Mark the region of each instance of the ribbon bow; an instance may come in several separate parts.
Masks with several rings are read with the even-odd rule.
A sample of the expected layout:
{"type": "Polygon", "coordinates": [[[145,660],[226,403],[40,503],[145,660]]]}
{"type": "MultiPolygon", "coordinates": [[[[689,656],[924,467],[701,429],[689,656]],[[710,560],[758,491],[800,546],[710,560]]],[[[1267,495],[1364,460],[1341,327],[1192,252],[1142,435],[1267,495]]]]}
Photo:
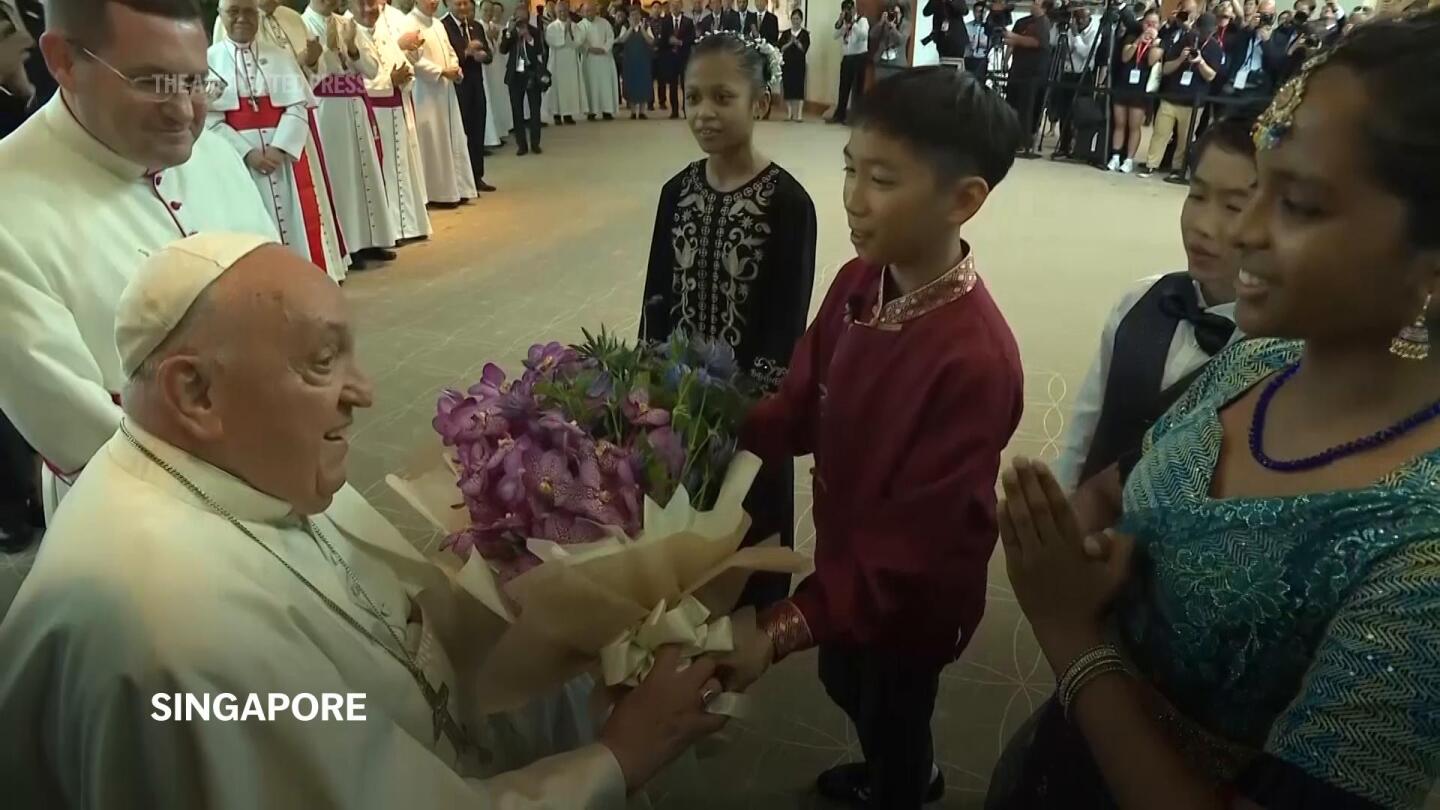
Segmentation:
{"type": "Polygon", "coordinates": [[[729,617],[721,617],[709,622],[710,612],[693,596],[686,596],[675,608],[667,610],[664,603],[658,604],[644,621],[626,631],[601,650],[600,657],[606,686],[618,685],[637,686],[649,673],[654,663],[655,652],[662,646],[679,645],[683,659],[689,660],[706,653],[727,652],[734,650],[734,641],[729,617]]]}
{"type": "Polygon", "coordinates": [[[1165,292],[1160,299],[1160,309],[1166,316],[1191,323],[1197,343],[1207,355],[1213,356],[1226,347],[1236,328],[1234,322],[1224,317],[1201,309],[1193,283],[1186,279],[1183,284],[1165,292]]]}

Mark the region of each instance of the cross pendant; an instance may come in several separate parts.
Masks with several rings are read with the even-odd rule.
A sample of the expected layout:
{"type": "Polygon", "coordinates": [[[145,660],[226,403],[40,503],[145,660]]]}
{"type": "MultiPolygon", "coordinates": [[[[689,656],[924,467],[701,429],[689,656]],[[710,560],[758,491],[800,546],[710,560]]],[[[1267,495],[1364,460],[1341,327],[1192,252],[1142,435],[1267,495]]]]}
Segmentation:
{"type": "Polygon", "coordinates": [[[450,714],[448,707],[449,687],[442,681],[438,690],[421,675],[420,679],[425,697],[432,709],[433,738],[431,743],[437,745],[443,733],[456,750],[457,755],[463,755],[469,746],[468,737],[463,728],[456,723],[450,714]]]}

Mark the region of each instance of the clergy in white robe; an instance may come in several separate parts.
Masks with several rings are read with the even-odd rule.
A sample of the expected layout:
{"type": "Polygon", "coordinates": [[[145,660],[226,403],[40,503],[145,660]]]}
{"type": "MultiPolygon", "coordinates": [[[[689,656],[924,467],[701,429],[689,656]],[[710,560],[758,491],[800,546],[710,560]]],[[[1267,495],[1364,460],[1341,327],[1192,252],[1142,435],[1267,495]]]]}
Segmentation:
{"type": "MultiPolygon", "coordinates": [[[[113,341],[115,304],[140,259],[176,238],[207,230],[241,230],[274,236],[275,228],[244,164],[227,142],[203,128],[206,98],[201,87],[188,104],[158,104],[140,93],[119,95],[110,73],[82,71],[18,129],[0,142],[0,325],[0,408],[46,462],[44,496],[47,514],[52,512],[71,480],[115,430],[120,414],[116,401],[124,381],[113,341]],[[81,120],[109,110],[108,127],[87,127],[81,120]],[[177,131],[173,124],[188,106],[188,116],[177,131]]],[[[122,42],[87,43],[121,64],[152,64],[159,73],[187,77],[207,74],[205,22],[141,14],[137,22],[145,36],[122,42]]],[[[63,36],[59,45],[78,52],[63,36]]]]}
{"type": "Polygon", "coordinates": [[[432,230],[425,206],[427,197],[416,129],[412,94],[413,68],[396,40],[404,33],[402,28],[393,27],[394,16],[387,16],[387,11],[393,11],[402,25],[407,18],[379,0],[351,0],[348,13],[359,25],[358,39],[372,45],[380,64],[376,75],[365,82],[370,104],[379,127],[380,141],[380,156],[387,201],[400,241],[427,238],[432,230]]]}
{"type": "Polygon", "coordinates": [[[417,46],[406,53],[416,73],[413,92],[417,134],[425,173],[425,182],[429,203],[454,204],[475,198],[478,194],[468,151],[463,121],[455,91],[462,75],[461,68],[443,24],[435,16],[440,0],[418,0],[407,19],[408,29],[423,37],[417,46]]]}
{"type": "Polygon", "coordinates": [[[212,45],[207,53],[210,67],[227,84],[221,97],[210,105],[206,126],[229,141],[246,163],[262,196],[269,204],[282,241],[338,282],[344,279],[349,260],[333,207],[324,159],[311,112],[317,105],[307,77],[289,53],[256,40],[257,0],[221,0],[220,11],[228,36],[212,45]]]}
{"type": "MultiPolygon", "coordinates": [[[[316,73],[323,50],[322,44],[311,36],[300,13],[282,4],[280,0],[259,0],[261,14],[260,23],[256,38],[260,41],[293,53],[305,73],[312,76],[316,73]]],[[[225,38],[224,20],[218,15],[214,24],[211,43],[220,42],[225,38]]]]}
{"type": "Polygon", "coordinates": [[[584,20],[579,24],[586,96],[589,116],[603,115],[608,120],[618,112],[619,97],[618,76],[613,51],[615,36],[611,22],[597,14],[595,4],[587,2],[583,7],[584,20]]]}
{"type": "Polygon", "coordinates": [[[348,424],[372,399],[371,383],[358,368],[343,294],[285,250],[256,238],[214,232],[178,242],[148,260],[120,299],[114,340],[127,377],[125,419],[86,471],[52,523],[36,566],[0,627],[0,778],[13,810],[310,810],[314,808],[615,809],[688,742],[719,726],[703,713],[713,662],[693,676],[662,656],[654,691],[642,686],[617,704],[600,742],[549,752],[540,729],[516,727],[528,714],[487,715],[472,711],[474,675],[496,630],[495,616],[416,550],[345,481],[348,424]],[[303,708],[326,695],[345,696],[345,720],[303,708]],[[219,355],[244,356],[244,363],[216,363],[219,355]],[[666,738],[688,728],[680,745],[666,738]],[[234,714],[220,714],[227,694],[234,714]]]}
{"type": "Polygon", "coordinates": [[[505,80],[507,60],[498,56],[504,28],[502,20],[504,9],[499,3],[488,3],[483,7],[485,11],[484,27],[490,53],[497,55],[486,68],[487,111],[494,119],[494,125],[497,135],[503,140],[514,127],[508,86],[505,80]]]}
{"type": "Polygon", "coordinates": [[[393,258],[393,254],[379,252],[394,246],[399,236],[386,196],[380,157],[380,134],[378,120],[370,104],[366,83],[374,79],[379,71],[379,57],[371,39],[360,36],[355,22],[337,14],[337,0],[312,0],[302,17],[312,36],[319,40],[325,49],[316,71],[315,93],[319,106],[315,116],[337,216],[348,250],[362,260],[369,257],[393,258]]]}
{"type": "Polygon", "coordinates": [[[557,5],[558,18],[545,29],[545,38],[549,53],[548,67],[552,76],[551,95],[551,115],[567,124],[573,124],[575,116],[586,114],[589,110],[585,95],[585,86],[581,63],[582,51],[582,37],[579,23],[571,16],[568,4],[563,2],[557,5]]]}

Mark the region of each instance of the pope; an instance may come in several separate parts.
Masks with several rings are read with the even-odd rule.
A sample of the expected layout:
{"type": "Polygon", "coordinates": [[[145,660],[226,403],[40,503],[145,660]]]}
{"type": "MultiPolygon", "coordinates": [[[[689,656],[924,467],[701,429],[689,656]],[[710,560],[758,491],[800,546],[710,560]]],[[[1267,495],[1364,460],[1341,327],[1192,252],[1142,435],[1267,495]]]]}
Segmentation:
{"type": "Polygon", "coordinates": [[[372,404],[372,385],[358,365],[349,314],[339,288],[284,247],[259,237],[211,232],[173,243],[146,261],[120,299],[114,334],[126,379],[121,427],[96,455],[56,515],[39,560],[0,628],[0,772],[12,808],[286,808],[353,807],[616,808],[692,742],[724,725],[704,707],[719,690],[714,661],[699,659],[681,670],[675,649],[663,650],[649,678],[618,701],[596,740],[543,738],[567,709],[552,698],[514,715],[484,716],[468,710],[492,615],[420,554],[345,481],[350,428],[358,411],[372,404]],[[304,722],[284,712],[271,721],[156,720],[154,697],[179,693],[200,696],[367,695],[362,722],[304,722]]]}

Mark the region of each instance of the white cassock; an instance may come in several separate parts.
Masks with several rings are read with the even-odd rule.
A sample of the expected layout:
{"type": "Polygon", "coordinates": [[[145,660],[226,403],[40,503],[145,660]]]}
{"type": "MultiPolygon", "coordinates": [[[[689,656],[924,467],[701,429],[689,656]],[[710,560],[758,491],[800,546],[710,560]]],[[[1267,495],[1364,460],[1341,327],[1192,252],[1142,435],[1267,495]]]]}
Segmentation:
{"type": "Polygon", "coordinates": [[[380,156],[387,199],[399,240],[428,237],[432,230],[426,209],[426,195],[423,166],[416,132],[411,88],[413,78],[402,87],[395,87],[392,81],[392,70],[402,64],[409,66],[408,59],[395,42],[396,33],[383,15],[372,30],[359,26],[359,36],[373,45],[379,61],[379,68],[374,78],[365,83],[379,129],[381,143],[380,156]]]}
{"type": "MultiPolygon", "coordinates": [[[[542,123],[548,123],[555,113],[554,98],[555,89],[553,84],[542,93],[540,117],[542,123]]],[[[540,32],[542,38],[544,38],[549,25],[554,22],[555,18],[547,18],[537,13],[532,22],[540,32]]],[[[533,116],[533,111],[528,110],[528,96],[525,103],[527,110],[527,116],[533,116]]]]}
{"type": "Polygon", "coordinates": [[[416,74],[413,92],[416,126],[424,168],[428,201],[434,203],[455,203],[478,196],[454,82],[442,76],[443,71],[460,67],[444,26],[438,19],[427,16],[417,7],[408,16],[408,30],[421,32],[424,40],[419,47],[407,54],[416,74]]]}
{"type": "Polygon", "coordinates": [[[186,164],[152,173],[114,152],[81,127],[59,93],[17,130],[0,142],[0,199],[6,201],[0,221],[0,318],[5,334],[0,351],[0,408],[46,462],[44,495],[48,515],[72,480],[115,430],[121,415],[116,403],[126,382],[114,341],[115,309],[122,291],[145,256],[182,237],[204,231],[249,232],[276,238],[276,228],[245,167],[231,146],[214,133],[202,131],[186,164]]]}
{"type": "Polygon", "coordinates": [[[580,23],[585,94],[589,104],[589,115],[617,114],[619,101],[618,77],[613,51],[615,37],[613,28],[608,20],[598,17],[593,20],[586,20],[580,23]],[[603,49],[603,55],[589,52],[590,48],[603,49]]]}
{"type": "MultiPolygon", "coordinates": [[[[260,24],[257,31],[257,41],[264,42],[294,54],[296,61],[302,65],[302,70],[306,41],[311,35],[300,13],[280,3],[270,15],[260,10],[260,24]]],[[[221,17],[216,17],[211,43],[218,43],[226,40],[227,36],[221,17]]]]}
{"type": "Polygon", "coordinates": [[[545,37],[549,52],[548,67],[552,75],[551,91],[553,96],[551,115],[572,117],[588,113],[584,82],[581,70],[581,31],[578,23],[572,20],[568,22],[557,20],[546,28],[545,37]]]}
{"type": "Polygon", "coordinates": [[[498,52],[504,29],[497,23],[484,24],[489,43],[487,47],[494,57],[491,63],[485,67],[486,73],[487,111],[493,116],[496,133],[502,138],[514,128],[513,115],[511,110],[508,86],[505,82],[507,58],[498,52]]]}
{"type": "MultiPolygon", "coordinates": [[[[357,33],[355,42],[358,58],[352,59],[344,50],[343,33],[340,40],[342,50],[332,50],[327,45],[316,74],[315,94],[319,105],[315,118],[325,156],[336,213],[349,251],[393,247],[398,239],[397,227],[387,200],[381,164],[379,123],[369,100],[366,83],[376,77],[379,67],[378,55],[372,41],[357,33]]],[[[312,35],[323,43],[327,42],[327,18],[308,7],[302,18],[312,35]]],[[[333,18],[342,29],[354,22],[334,14],[333,18]]]]}
{"type": "Polygon", "coordinates": [[[418,552],[352,488],[344,487],[314,524],[356,576],[353,581],[290,507],[126,422],[135,439],[237,519],[255,538],[247,537],[119,434],[102,447],[50,526],[34,569],[0,627],[0,778],[13,810],[61,810],[86,807],[158,810],[299,810],[371,807],[617,810],[626,806],[624,776],[611,752],[596,742],[575,689],[501,716],[469,713],[471,679],[495,631],[484,608],[418,552]],[[154,720],[153,695],[179,693],[238,696],[364,694],[364,720],[300,722],[284,711],[272,721],[154,720]],[[467,728],[482,755],[459,756],[447,735],[436,735],[435,713],[412,674],[376,641],[417,662],[430,687],[450,692],[436,702],[467,728]],[[376,639],[360,633],[336,611],[343,611],[376,639]],[[328,606],[300,577],[334,603],[328,606]]]}
{"type": "Polygon", "coordinates": [[[238,45],[226,38],[212,45],[208,52],[209,67],[228,84],[222,96],[210,105],[206,126],[229,141],[242,158],[253,149],[276,147],[291,158],[280,170],[267,174],[251,171],[255,184],[270,207],[283,243],[340,282],[345,277],[348,259],[334,211],[323,153],[310,111],[317,106],[308,81],[291,55],[262,42],[238,45]]]}

